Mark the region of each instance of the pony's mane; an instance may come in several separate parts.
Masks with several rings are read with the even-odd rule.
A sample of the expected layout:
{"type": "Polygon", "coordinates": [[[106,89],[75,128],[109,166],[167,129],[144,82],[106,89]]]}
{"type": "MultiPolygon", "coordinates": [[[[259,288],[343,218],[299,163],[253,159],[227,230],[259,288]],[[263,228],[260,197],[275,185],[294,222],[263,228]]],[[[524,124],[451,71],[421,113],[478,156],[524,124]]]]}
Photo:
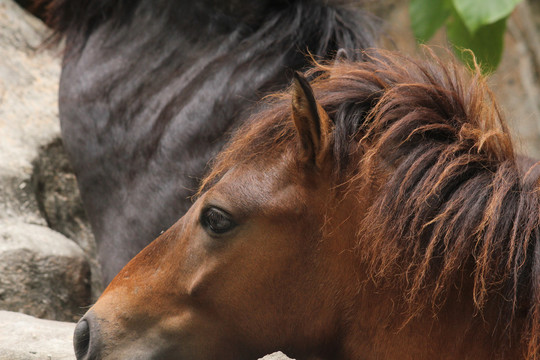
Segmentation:
{"type": "MultiPolygon", "coordinates": [[[[392,52],[369,51],[363,54],[365,62],[339,61],[333,64],[318,65],[306,75],[316,78],[312,83],[316,99],[334,121],[333,140],[334,173],[336,185],[345,184],[349,194],[353,191],[370,194],[374,199],[359,227],[359,248],[375,279],[386,279],[402,285],[411,316],[429,303],[438,308],[453,285],[458,286],[463,276],[469,276],[473,284],[472,295],[476,309],[481,312],[489,302],[500,308],[507,325],[500,325],[503,332],[518,332],[528,348],[527,359],[538,359],[540,352],[540,213],[538,170],[534,164],[529,171],[521,171],[520,157],[515,155],[509,132],[492,95],[478,69],[471,73],[454,63],[444,64],[431,53],[429,61],[417,61],[392,52]]],[[[290,112],[290,96],[288,92],[268,99],[264,109],[239,131],[225,151],[219,155],[201,190],[210,185],[234,164],[271,159],[285,151],[297,151],[298,142],[290,112]]]]}

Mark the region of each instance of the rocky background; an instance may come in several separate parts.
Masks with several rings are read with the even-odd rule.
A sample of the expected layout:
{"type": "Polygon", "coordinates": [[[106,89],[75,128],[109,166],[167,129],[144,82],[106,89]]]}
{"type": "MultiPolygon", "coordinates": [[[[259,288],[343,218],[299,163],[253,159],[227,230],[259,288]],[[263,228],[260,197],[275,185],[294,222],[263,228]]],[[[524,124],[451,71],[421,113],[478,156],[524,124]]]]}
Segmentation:
{"type": "MultiPolygon", "coordinates": [[[[57,92],[60,69],[61,48],[45,48],[41,45],[49,33],[41,21],[28,14],[11,0],[0,0],[0,359],[74,359],[71,342],[74,324],[103,289],[99,281],[99,267],[95,261],[95,246],[79,199],[76,181],[62,147],[57,110],[57,92]]],[[[521,152],[540,159],[540,3],[531,1],[521,4],[509,21],[504,57],[501,66],[490,82],[506,113],[521,152]]],[[[409,28],[407,1],[391,0],[377,1],[367,1],[368,9],[386,20],[384,47],[397,48],[409,53],[420,53],[409,28]]],[[[445,46],[444,30],[436,35],[432,44],[445,46]]],[[[273,354],[264,359],[288,359],[281,354],[273,354]]]]}

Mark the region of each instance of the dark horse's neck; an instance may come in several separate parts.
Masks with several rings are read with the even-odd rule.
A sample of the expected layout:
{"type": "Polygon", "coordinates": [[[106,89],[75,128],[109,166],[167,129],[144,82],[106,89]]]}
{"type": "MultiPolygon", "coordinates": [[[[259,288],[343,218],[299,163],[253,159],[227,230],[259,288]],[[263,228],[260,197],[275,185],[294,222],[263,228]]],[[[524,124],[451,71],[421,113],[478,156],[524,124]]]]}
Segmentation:
{"type": "Polygon", "coordinates": [[[84,204],[95,234],[105,279],[108,283],[121,267],[146,245],[181,217],[191,204],[190,198],[194,193],[209,161],[220,151],[230,132],[246,120],[257,101],[264,95],[287,86],[293,70],[300,70],[309,66],[308,52],[319,58],[330,58],[339,48],[358,49],[372,46],[370,20],[357,10],[328,5],[320,1],[226,1],[210,0],[194,2],[156,0],[77,2],[73,1],[53,1],[51,22],[59,33],[66,34],[67,51],[64,58],[59,97],[63,140],[77,175],[84,204]]]}

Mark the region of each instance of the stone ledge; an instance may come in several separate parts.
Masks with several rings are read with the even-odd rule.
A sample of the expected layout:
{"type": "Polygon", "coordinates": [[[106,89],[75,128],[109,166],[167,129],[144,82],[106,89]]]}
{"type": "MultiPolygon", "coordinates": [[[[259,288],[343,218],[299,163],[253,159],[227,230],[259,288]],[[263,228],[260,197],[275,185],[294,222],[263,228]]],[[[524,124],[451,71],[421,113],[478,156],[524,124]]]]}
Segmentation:
{"type": "Polygon", "coordinates": [[[16,311],[43,318],[68,321],[75,321],[85,312],[85,308],[90,302],[89,265],[83,252],[77,245],[62,235],[46,227],[16,222],[10,222],[0,221],[0,309],[16,311]]]}
{"type": "Polygon", "coordinates": [[[16,312],[0,311],[0,346],[0,360],[74,360],[75,358],[72,348],[72,336],[75,324],[71,323],[39,319],[16,312]]]}

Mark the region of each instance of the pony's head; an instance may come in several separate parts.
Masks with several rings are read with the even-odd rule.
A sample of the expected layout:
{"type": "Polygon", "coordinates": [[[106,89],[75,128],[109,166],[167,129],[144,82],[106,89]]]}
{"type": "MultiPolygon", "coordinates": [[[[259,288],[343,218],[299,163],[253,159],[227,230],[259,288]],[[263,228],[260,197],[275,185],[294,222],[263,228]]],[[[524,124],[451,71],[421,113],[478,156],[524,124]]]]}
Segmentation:
{"type": "Polygon", "coordinates": [[[539,269],[537,177],[520,173],[507,130],[480,75],[473,77],[454,65],[445,66],[436,60],[419,63],[391,52],[365,53],[366,62],[355,63],[342,60],[328,66],[319,65],[307,75],[315,79],[311,86],[302,75],[297,74],[289,91],[269,99],[264,109],[236,134],[230,145],[216,160],[190,212],[145,249],[123,269],[76,327],[75,344],[78,359],[252,359],[280,349],[300,359],[313,357],[339,359],[377,358],[394,359],[491,359],[496,357],[537,359],[539,344],[539,269]]]}

